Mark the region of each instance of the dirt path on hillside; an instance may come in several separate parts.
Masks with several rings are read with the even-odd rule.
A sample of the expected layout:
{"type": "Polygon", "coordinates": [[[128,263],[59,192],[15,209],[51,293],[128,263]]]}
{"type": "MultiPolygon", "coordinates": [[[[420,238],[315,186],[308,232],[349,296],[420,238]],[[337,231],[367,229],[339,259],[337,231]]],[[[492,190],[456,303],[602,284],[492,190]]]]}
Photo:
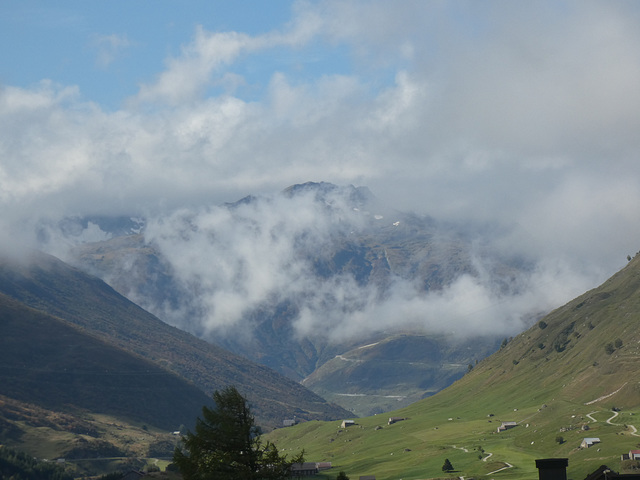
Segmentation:
{"type": "Polygon", "coordinates": [[[484,475],[491,475],[504,470],[511,468],[514,466],[506,462],[504,462],[506,466],[503,467],[494,471],[490,472],[484,475]]]}
{"type": "Polygon", "coordinates": [[[585,403],[584,405],[590,405],[610,397],[616,394],[623,388],[627,385],[628,382],[625,382],[622,386],[613,392],[606,395],[601,396],[594,400],[585,403]]]}
{"type": "Polygon", "coordinates": [[[454,445],[451,446],[455,449],[459,449],[465,452],[465,453],[469,453],[469,450],[463,447],[458,447],[454,445]]]}
{"type": "MultiPolygon", "coordinates": [[[[638,432],[637,428],[633,425],[627,424],[619,424],[611,422],[619,415],[619,412],[615,411],[612,416],[607,419],[605,423],[615,426],[625,426],[631,430],[630,435],[636,436],[640,436],[637,432],[638,432]]],[[[598,413],[597,410],[584,415],[587,417],[594,423],[597,423],[597,420],[592,415],[598,413]]]]}
{"type": "MultiPolygon", "coordinates": [[[[506,465],[505,466],[493,471],[486,474],[484,475],[491,475],[504,470],[511,468],[514,466],[507,462],[502,462],[506,465]]],[[[493,453],[486,453],[488,454],[484,457],[482,459],[483,462],[487,462],[488,459],[493,456],[493,453]]],[[[453,448],[460,449],[468,453],[468,449],[460,447],[452,446],[453,448]]]]}
{"type": "Polygon", "coordinates": [[[612,420],[616,418],[618,416],[619,412],[615,411],[613,416],[606,420],[606,423],[617,426],[625,426],[629,429],[631,430],[630,435],[636,436],[640,436],[637,432],[637,428],[633,425],[627,424],[617,424],[612,422],[612,420]]]}

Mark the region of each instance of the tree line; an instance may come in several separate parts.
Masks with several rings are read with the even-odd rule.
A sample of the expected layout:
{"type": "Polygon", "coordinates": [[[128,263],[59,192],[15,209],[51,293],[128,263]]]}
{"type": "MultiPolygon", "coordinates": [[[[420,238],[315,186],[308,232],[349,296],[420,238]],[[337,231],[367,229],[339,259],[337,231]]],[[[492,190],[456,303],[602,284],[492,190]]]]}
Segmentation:
{"type": "Polygon", "coordinates": [[[22,452],[15,451],[4,446],[0,446],[0,478],[8,480],[73,480],[73,477],[65,472],[63,468],[54,463],[39,461],[28,455],[22,452]]]}

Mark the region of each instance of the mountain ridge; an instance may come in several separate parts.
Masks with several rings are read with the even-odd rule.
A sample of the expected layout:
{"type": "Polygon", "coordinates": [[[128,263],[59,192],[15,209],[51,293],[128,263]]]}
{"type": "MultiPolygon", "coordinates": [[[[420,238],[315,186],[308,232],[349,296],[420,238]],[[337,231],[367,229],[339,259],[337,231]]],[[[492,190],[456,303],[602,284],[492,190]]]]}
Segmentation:
{"type": "Polygon", "coordinates": [[[301,418],[341,417],[349,413],[339,407],[329,405],[320,397],[271,370],[226,351],[165,323],[123,297],[99,279],[88,275],[50,256],[35,252],[29,264],[3,261],[0,265],[0,291],[32,308],[57,316],[108,342],[117,347],[134,352],[152,362],[189,380],[207,394],[234,383],[252,403],[256,416],[266,428],[281,424],[282,419],[296,415],[301,418]]]}
{"type": "Polygon", "coordinates": [[[91,411],[134,419],[170,431],[176,430],[181,424],[192,425],[203,405],[211,404],[211,399],[200,390],[177,375],[133,353],[111,345],[73,324],[28,307],[0,293],[0,326],[3,347],[0,352],[1,375],[3,379],[2,394],[19,401],[34,403],[50,410],[64,411],[69,409],[91,411]],[[142,401],[145,396],[153,396],[154,402],[142,401]]]}

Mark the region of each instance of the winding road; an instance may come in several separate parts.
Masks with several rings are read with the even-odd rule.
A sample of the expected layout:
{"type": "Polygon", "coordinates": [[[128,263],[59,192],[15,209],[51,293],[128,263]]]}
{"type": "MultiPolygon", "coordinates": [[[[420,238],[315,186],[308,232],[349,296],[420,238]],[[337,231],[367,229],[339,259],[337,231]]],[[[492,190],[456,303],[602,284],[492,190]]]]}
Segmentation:
{"type": "MultiPolygon", "coordinates": [[[[618,410],[614,412],[606,421],[607,424],[618,426],[625,426],[631,431],[630,434],[634,436],[640,436],[637,429],[634,425],[613,423],[613,420],[617,418],[619,414],[618,410]]],[[[590,405],[604,399],[611,397],[620,391],[626,384],[626,382],[623,386],[609,394],[603,396],[589,402],[586,402],[585,405],[590,405]]],[[[513,467],[510,463],[504,462],[505,466],[484,475],[488,476],[513,467]]],[[[593,423],[597,423],[597,419],[593,417],[593,415],[602,411],[593,411],[584,415],[593,423]]],[[[488,453],[482,459],[483,462],[487,462],[487,460],[493,456],[493,453],[488,453]]],[[[452,447],[468,452],[468,449],[461,447],[456,447],[455,445],[452,447]]]]}
{"type": "MultiPolygon", "coordinates": [[[[496,473],[513,467],[514,466],[507,462],[502,462],[506,465],[505,466],[493,471],[486,474],[484,475],[491,475],[496,473]]],[[[453,448],[462,450],[467,453],[470,451],[466,448],[462,447],[458,447],[454,445],[452,445],[453,448]]],[[[485,462],[494,454],[492,453],[488,453],[483,459],[482,457],[482,461],[485,462]]]]}
{"type": "Polygon", "coordinates": [[[506,466],[503,467],[494,471],[488,473],[485,475],[491,475],[496,473],[513,467],[514,466],[508,463],[509,462],[504,462],[506,466]]]}

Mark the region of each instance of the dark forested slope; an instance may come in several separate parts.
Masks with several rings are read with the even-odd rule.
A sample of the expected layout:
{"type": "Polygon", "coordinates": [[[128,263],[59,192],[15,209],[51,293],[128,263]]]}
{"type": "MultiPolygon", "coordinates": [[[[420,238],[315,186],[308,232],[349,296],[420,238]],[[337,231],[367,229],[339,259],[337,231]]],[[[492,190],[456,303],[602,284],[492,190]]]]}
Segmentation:
{"type": "Polygon", "coordinates": [[[146,423],[170,431],[177,430],[181,424],[192,425],[204,404],[211,402],[204,392],[177,375],[139,356],[116,347],[88,334],[86,330],[31,308],[0,294],[0,376],[2,380],[1,394],[14,399],[38,405],[51,410],[81,410],[118,416],[135,422],[146,423]]]}
{"type": "Polygon", "coordinates": [[[350,414],[338,406],[329,404],[320,397],[295,382],[284,377],[269,369],[226,351],[163,322],[120,295],[102,281],[73,268],[51,256],[35,252],[29,262],[18,263],[6,260],[0,263],[0,292],[33,308],[61,318],[78,326],[88,333],[116,347],[136,354],[192,382],[208,395],[228,385],[235,385],[249,400],[260,423],[266,426],[280,425],[283,419],[296,415],[300,418],[311,419],[339,418],[350,414]]]}

